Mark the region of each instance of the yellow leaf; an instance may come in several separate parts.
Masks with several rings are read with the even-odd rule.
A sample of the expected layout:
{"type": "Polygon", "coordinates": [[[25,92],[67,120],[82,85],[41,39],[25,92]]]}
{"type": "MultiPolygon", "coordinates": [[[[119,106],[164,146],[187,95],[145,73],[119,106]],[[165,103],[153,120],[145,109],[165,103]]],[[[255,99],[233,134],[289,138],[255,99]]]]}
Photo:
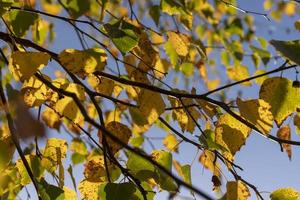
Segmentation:
{"type": "Polygon", "coordinates": [[[80,194],[81,199],[88,200],[99,200],[99,194],[98,196],[99,186],[103,183],[97,182],[92,182],[87,180],[83,180],[79,183],[78,187],[80,194]]]}
{"type": "Polygon", "coordinates": [[[250,193],[248,188],[243,182],[239,181],[231,181],[226,183],[228,184],[226,185],[227,189],[227,200],[246,200],[250,197],[250,193]]]}
{"type": "Polygon", "coordinates": [[[172,111],[172,116],[174,120],[178,121],[179,124],[183,132],[184,131],[188,131],[192,133],[194,130],[196,125],[193,119],[193,118],[196,120],[197,121],[201,116],[199,112],[196,107],[193,107],[189,106],[194,104],[194,103],[192,99],[182,99],[182,101],[184,105],[182,105],[180,101],[175,98],[169,97],[169,102],[170,100],[171,105],[174,109],[172,111]],[[193,116],[193,117],[194,118],[190,117],[193,116]],[[185,109],[184,107],[185,105],[185,109]]]}
{"type": "Polygon", "coordinates": [[[83,86],[80,85],[75,83],[70,83],[65,90],[65,91],[70,92],[76,94],[76,95],[80,101],[84,101],[85,99],[85,91],[83,87],[83,86]]]}
{"type": "Polygon", "coordinates": [[[296,127],[297,134],[299,135],[300,133],[300,113],[297,113],[294,117],[294,118],[293,122],[296,127]]]}
{"type": "MultiPolygon", "coordinates": [[[[249,74],[248,69],[246,66],[240,65],[235,65],[237,66],[227,68],[227,75],[231,80],[235,81],[239,81],[244,79],[249,78],[249,74]]],[[[251,83],[249,82],[243,82],[242,85],[247,86],[251,86],[251,83]]]]}
{"type": "MultiPolygon", "coordinates": [[[[40,160],[36,155],[29,154],[24,156],[27,161],[33,174],[36,179],[40,179],[43,175],[44,173],[44,169],[41,165],[40,160]]],[[[20,175],[20,182],[23,187],[31,182],[31,180],[21,158],[16,161],[16,167],[20,175]]]]}
{"type": "Polygon", "coordinates": [[[169,134],[164,138],[163,142],[164,146],[170,151],[173,151],[178,152],[178,147],[179,143],[175,135],[173,134],[169,134]]]}
{"type": "MultiPolygon", "coordinates": [[[[15,146],[11,138],[11,135],[7,124],[2,124],[0,128],[0,151],[2,154],[2,156],[0,158],[0,171],[2,171],[11,161],[13,157],[13,155],[15,151],[15,146]]],[[[0,178],[1,180],[1,175],[0,178]]]]}
{"type": "Polygon", "coordinates": [[[271,130],[273,126],[273,116],[271,112],[270,111],[271,107],[268,103],[261,99],[259,99],[243,101],[239,98],[237,98],[237,104],[241,114],[241,116],[254,125],[263,133],[267,136],[271,130]]]}
{"type": "Polygon", "coordinates": [[[294,87],[292,81],[285,78],[277,77],[271,77],[273,78],[266,79],[263,83],[260,89],[259,95],[260,99],[262,99],[270,104],[271,108],[271,111],[274,117],[276,123],[278,127],[280,127],[284,120],[289,116],[296,111],[297,108],[300,108],[300,88],[294,87]]]}
{"type": "MultiPolygon", "coordinates": [[[[291,138],[291,130],[289,126],[290,125],[288,125],[281,127],[277,132],[277,137],[281,139],[288,140],[292,139],[291,138]]],[[[282,148],[286,151],[290,160],[291,160],[292,152],[291,145],[289,144],[284,144],[286,143],[282,144],[282,148]]]]}
{"type": "Polygon", "coordinates": [[[220,79],[212,79],[214,80],[209,80],[205,81],[205,83],[209,91],[216,89],[220,84],[220,79]]]}
{"type": "Polygon", "coordinates": [[[63,66],[67,68],[70,72],[74,73],[83,78],[88,74],[90,74],[96,71],[102,71],[106,65],[107,55],[106,55],[104,50],[99,48],[92,48],[94,49],[89,49],[82,51],[74,49],[66,49],[59,54],[59,59],[63,66]]]}
{"type": "MultiPolygon", "coordinates": [[[[254,81],[259,85],[263,85],[262,84],[267,78],[270,78],[266,75],[258,78],[257,77],[254,81]]],[[[262,69],[255,71],[256,72],[252,75],[254,76],[259,75],[267,72],[265,71],[267,70],[262,69]]]]}
{"type": "Polygon", "coordinates": [[[270,0],[265,0],[263,5],[265,10],[267,11],[271,9],[272,7],[272,1],[270,0]]]}
{"type": "Polygon", "coordinates": [[[73,190],[72,190],[69,188],[65,186],[63,186],[64,193],[65,195],[65,199],[68,200],[77,200],[78,199],[77,196],[76,192],[73,190]]]}
{"type": "Polygon", "coordinates": [[[172,45],[178,55],[181,56],[185,57],[187,55],[189,51],[190,41],[187,35],[179,33],[173,32],[174,31],[169,31],[167,32],[168,40],[172,45]]]}
{"type": "Polygon", "coordinates": [[[236,119],[229,114],[222,114],[218,120],[215,131],[215,142],[228,149],[233,156],[237,151],[239,151],[241,147],[241,146],[245,144],[245,142],[251,131],[251,129],[246,126],[236,119]]]}
{"type": "Polygon", "coordinates": [[[272,192],[270,195],[271,200],[298,200],[299,198],[299,192],[293,188],[280,188],[282,189],[278,189],[272,192]]]}
{"type": "Polygon", "coordinates": [[[44,10],[48,13],[55,15],[59,15],[59,14],[61,11],[62,7],[58,4],[52,3],[46,0],[43,0],[41,4],[41,5],[43,9],[44,10]]]}
{"type": "Polygon", "coordinates": [[[56,138],[52,138],[48,139],[44,150],[41,162],[42,166],[43,166],[51,173],[55,171],[58,165],[62,163],[62,160],[66,157],[67,149],[67,143],[65,140],[56,138]]]}
{"type": "Polygon", "coordinates": [[[219,177],[221,176],[220,170],[221,168],[220,164],[218,162],[214,162],[215,160],[215,154],[210,151],[206,150],[205,149],[201,155],[200,154],[199,161],[205,168],[209,170],[215,175],[219,177]]]}
{"type": "Polygon", "coordinates": [[[60,115],[65,117],[69,120],[73,121],[76,124],[80,124],[83,120],[84,122],[84,117],[79,109],[77,105],[71,97],[65,97],[57,101],[54,107],[54,110],[58,112],[60,115]]]}
{"type": "Polygon", "coordinates": [[[114,90],[115,84],[113,80],[104,77],[100,78],[96,77],[98,76],[90,75],[87,80],[90,85],[94,88],[96,92],[109,96],[111,96],[114,90]]]}
{"type": "Polygon", "coordinates": [[[30,78],[33,74],[39,70],[41,70],[48,62],[50,58],[50,55],[46,53],[40,52],[26,52],[17,51],[13,52],[10,59],[9,68],[10,72],[14,75],[15,80],[24,82],[23,81],[30,78]]]}
{"type": "MultiPolygon", "coordinates": [[[[116,137],[121,141],[126,144],[128,144],[128,142],[132,134],[130,129],[125,125],[121,123],[114,121],[111,122],[106,125],[106,127],[107,131],[116,137]]],[[[123,146],[120,144],[114,141],[114,139],[110,138],[107,134],[106,139],[107,143],[111,152],[114,154],[118,152],[123,146]]],[[[98,132],[99,141],[102,145],[103,135],[104,133],[101,131],[98,132]]]]}
{"type": "Polygon", "coordinates": [[[293,16],[295,14],[297,6],[294,2],[288,2],[285,4],[284,11],[286,14],[286,15],[291,16],[293,16]]]}
{"type": "Polygon", "coordinates": [[[211,118],[217,114],[217,106],[214,105],[208,102],[201,99],[196,99],[197,102],[201,108],[205,113],[207,115],[211,118]]]}
{"type": "MultiPolygon", "coordinates": [[[[42,82],[35,77],[36,76],[31,76],[29,79],[25,80],[21,89],[21,91],[24,97],[24,101],[28,107],[37,107],[41,105],[45,102],[51,99],[54,92],[49,88],[42,82]]],[[[44,75],[42,76],[49,81],[51,81],[51,80],[48,76],[44,75]]]]}
{"type": "MultiPolygon", "coordinates": [[[[84,174],[86,180],[94,182],[102,182],[106,180],[106,173],[104,161],[104,156],[102,155],[97,155],[99,156],[94,156],[89,159],[85,165],[84,174]]],[[[108,168],[111,168],[112,166],[108,159],[108,168]]]]}
{"type": "Polygon", "coordinates": [[[165,107],[165,104],[163,100],[161,94],[144,89],[140,91],[140,92],[138,95],[138,102],[139,108],[138,108],[141,113],[147,120],[148,124],[153,124],[164,111],[165,107]]]}
{"type": "Polygon", "coordinates": [[[51,108],[47,107],[47,109],[46,107],[42,114],[42,120],[45,122],[48,127],[53,128],[58,130],[61,124],[61,120],[59,115],[51,108]]]}
{"type": "Polygon", "coordinates": [[[139,38],[138,46],[133,49],[134,52],[140,57],[142,61],[140,62],[144,64],[144,67],[140,69],[144,70],[142,71],[147,71],[151,70],[154,66],[156,62],[159,58],[159,54],[158,53],[153,47],[151,42],[148,37],[148,35],[144,32],[143,31],[140,35],[140,40],[139,38]]]}
{"type": "Polygon", "coordinates": [[[154,67],[154,73],[155,77],[160,78],[160,79],[164,77],[165,77],[165,76],[169,69],[171,65],[166,59],[158,59],[154,67]]]}

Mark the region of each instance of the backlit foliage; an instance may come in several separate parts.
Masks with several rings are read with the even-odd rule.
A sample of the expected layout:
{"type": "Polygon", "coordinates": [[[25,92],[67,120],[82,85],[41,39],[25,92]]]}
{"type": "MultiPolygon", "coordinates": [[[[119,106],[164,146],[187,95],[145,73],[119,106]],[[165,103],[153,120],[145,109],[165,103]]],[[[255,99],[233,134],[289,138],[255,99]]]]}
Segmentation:
{"type": "MultiPolygon", "coordinates": [[[[0,0],[1,25],[0,30],[1,49],[0,98],[0,196],[4,199],[15,199],[31,185],[31,193],[35,189],[37,196],[44,200],[64,199],[109,200],[117,199],[132,200],[161,198],[159,193],[165,191],[171,198],[185,194],[184,188],[188,190],[191,197],[197,199],[245,200],[256,196],[260,199],[265,198],[264,188],[258,188],[239,174],[241,167],[234,162],[252,134],[259,134],[279,144],[282,151],[286,151],[288,158],[292,160],[292,147],[300,142],[291,140],[300,132],[300,85],[297,68],[300,63],[300,40],[288,40],[273,37],[272,29],[268,33],[269,37],[262,37],[259,29],[268,24],[282,26],[281,20],[290,21],[299,16],[300,1],[285,1],[265,0],[254,6],[237,0],[81,0],[0,0]],[[203,177],[194,176],[195,170],[201,171],[201,167],[211,175],[211,189],[216,193],[214,197],[208,194],[197,181],[203,177]]],[[[299,192],[292,188],[282,188],[269,193],[272,200],[299,200],[299,192]]],[[[300,21],[295,19],[287,29],[287,33],[300,30],[300,21]]]]}

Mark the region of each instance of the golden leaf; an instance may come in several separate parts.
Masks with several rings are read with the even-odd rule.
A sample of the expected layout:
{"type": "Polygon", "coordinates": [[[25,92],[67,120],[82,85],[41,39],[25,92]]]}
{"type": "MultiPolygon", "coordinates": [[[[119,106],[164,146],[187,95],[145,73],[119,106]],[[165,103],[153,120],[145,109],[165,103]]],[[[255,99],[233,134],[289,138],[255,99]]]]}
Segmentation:
{"type": "Polygon", "coordinates": [[[294,117],[294,118],[293,122],[296,127],[297,134],[300,134],[300,113],[297,113],[294,117]]]}
{"type": "Polygon", "coordinates": [[[190,42],[188,36],[184,34],[178,33],[171,31],[167,31],[168,41],[170,41],[177,54],[184,57],[188,54],[189,50],[190,42]]]}
{"type": "Polygon", "coordinates": [[[48,139],[44,150],[41,162],[42,166],[43,166],[51,173],[55,171],[57,166],[59,165],[66,156],[67,150],[67,143],[65,140],[56,138],[51,138],[49,139],[48,139]]]}
{"type": "Polygon", "coordinates": [[[42,120],[45,122],[48,127],[53,128],[58,130],[61,124],[61,120],[59,115],[51,108],[47,107],[47,109],[46,107],[42,114],[42,120]]]}
{"type": "Polygon", "coordinates": [[[40,52],[26,52],[16,51],[12,53],[8,68],[13,75],[15,79],[15,80],[24,82],[23,81],[30,78],[37,70],[41,70],[48,62],[50,58],[50,55],[46,53],[40,52]]]}
{"type": "Polygon", "coordinates": [[[196,125],[193,119],[193,118],[196,120],[197,121],[201,116],[199,112],[195,107],[193,107],[189,106],[194,104],[194,103],[192,99],[182,99],[183,105],[181,103],[178,99],[171,97],[169,97],[169,102],[170,100],[171,105],[174,109],[172,111],[172,116],[174,120],[178,121],[179,124],[183,132],[184,131],[188,131],[192,133],[194,130],[196,125]],[[193,116],[193,117],[194,118],[190,117],[193,116]],[[185,105],[185,109],[184,107],[185,105]]]}
{"type": "MultiPolygon", "coordinates": [[[[291,130],[289,126],[287,125],[285,126],[284,126],[279,129],[278,129],[277,133],[277,137],[281,139],[288,140],[292,139],[291,138],[291,130]]],[[[291,146],[290,144],[283,143],[285,144],[282,144],[282,148],[286,151],[290,160],[291,160],[292,155],[292,151],[291,146]]]]}
{"type": "MultiPolygon", "coordinates": [[[[126,144],[128,144],[128,142],[132,134],[130,129],[125,125],[119,122],[113,121],[106,125],[106,130],[110,133],[116,137],[121,141],[126,144]]],[[[110,138],[107,134],[106,139],[107,143],[110,150],[113,154],[117,153],[123,146],[120,144],[114,141],[114,139],[110,138]]],[[[99,130],[98,134],[99,140],[99,141],[102,145],[103,135],[104,134],[103,132],[99,130]]]]}
{"type": "Polygon", "coordinates": [[[239,98],[237,98],[237,104],[241,114],[241,116],[251,123],[260,130],[260,131],[266,135],[268,135],[271,130],[273,126],[273,116],[271,112],[270,111],[271,107],[268,103],[261,99],[259,99],[243,101],[239,98]]]}
{"type": "Polygon", "coordinates": [[[99,189],[99,186],[103,183],[96,182],[92,182],[87,180],[83,180],[79,183],[78,187],[80,194],[81,199],[90,200],[100,200],[98,193],[99,189]]]}
{"type": "MultiPolygon", "coordinates": [[[[231,80],[235,81],[239,81],[244,79],[249,78],[249,74],[248,69],[246,66],[240,65],[235,65],[237,66],[227,68],[227,75],[231,80]]],[[[251,86],[251,82],[247,81],[249,82],[243,82],[242,85],[247,86],[251,86]]]]}
{"type": "Polygon", "coordinates": [[[200,155],[199,160],[199,161],[205,168],[209,170],[215,175],[219,177],[221,176],[220,170],[221,168],[220,164],[217,162],[213,162],[215,161],[215,157],[214,153],[208,150],[204,150],[202,154],[200,155]]]}
{"type": "Polygon", "coordinates": [[[249,189],[248,188],[243,182],[239,181],[231,181],[226,183],[228,184],[226,185],[227,189],[227,200],[247,200],[250,195],[249,189]]]}
{"type": "Polygon", "coordinates": [[[300,108],[300,88],[294,87],[292,81],[285,78],[277,77],[271,77],[273,78],[266,79],[263,83],[260,89],[259,97],[271,105],[271,111],[274,117],[276,123],[278,127],[280,127],[284,120],[289,116],[296,111],[297,108],[300,108]]]}
{"type": "Polygon", "coordinates": [[[163,143],[163,144],[169,151],[173,151],[178,152],[178,148],[179,142],[174,134],[169,134],[164,138],[163,143]]]}
{"type": "Polygon", "coordinates": [[[71,72],[83,78],[88,74],[90,74],[96,71],[102,71],[104,68],[106,64],[107,56],[104,50],[99,48],[91,48],[93,49],[89,49],[82,51],[74,49],[66,49],[59,54],[59,60],[64,67],[65,67],[71,72]]]}
{"type": "Polygon", "coordinates": [[[225,114],[221,115],[217,123],[215,131],[215,142],[228,149],[233,156],[237,151],[239,151],[241,147],[241,146],[245,144],[245,142],[251,131],[252,130],[229,114],[225,114]]]}

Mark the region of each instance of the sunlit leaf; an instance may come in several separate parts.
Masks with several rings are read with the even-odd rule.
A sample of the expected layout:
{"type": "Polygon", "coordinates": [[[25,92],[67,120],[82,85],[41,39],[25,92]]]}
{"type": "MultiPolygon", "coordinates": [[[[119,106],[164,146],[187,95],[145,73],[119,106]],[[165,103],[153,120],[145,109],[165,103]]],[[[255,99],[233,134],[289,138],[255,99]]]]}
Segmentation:
{"type": "Polygon", "coordinates": [[[300,89],[296,87],[293,87],[292,82],[292,81],[285,78],[278,77],[274,77],[272,78],[266,79],[263,83],[260,89],[260,94],[259,92],[260,99],[262,99],[268,103],[269,103],[271,107],[271,111],[274,117],[276,124],[280,127],[284,120],[289,116],[296,111],[296,109],[300,107],[299,103],[300,101],[300,89]]]}
{"type": "Polygon", "coordinates": [[[74,49],[66,49],[62,51],[59,55],[59,59],[62,64],[71,72],[76,74],[81,77],[85,77],[88,74],[90,74],[96,71],[102,71],[104,68],[106,64],[107,56],[104,50],[99,48],[91,48],[93,49],[89,49],[82,51],[74,49]]]}
{"type": "Polygon", "coordinates": [[[270,199],[273,200],[295,200],[299,199],[299,192],[296,190],[292,188],[280,188],[282,189],[278,189],[274,191],[270,194],[270,199]]]}
{"type": "Polygon", "coordinates": [[[66,156],[67,150],[67,142],[64,140],[56,138],[52,138],[48,139],[44,150],[42,159],[41,164],[51,173],[55,171],[57,167],[62,161],[66,156]]]}
{"type": "Polygon", "coordinates": [[[139,36],[137,33],[137,27],[134,26],[122,20],[121,20],[113,22],[109,23],[108,23],[104,25],[104,28],[108,34],[115,46],[119,49],[122,54],[124,54],[131,50],[138,45],[139,40],[139,36]]]}
{"type": "MultiPolygon", "coordinates": [[[[277,137],[281,139],[287,140],[291,140],[291,128],[287,125],[282,127],[277,131],[277,137]]],[[[290,144],[284,144],[286,143],[282,144],[282,148],[285,150],[288,155],[289,159],[291,160],[292,154],[292,149],[290,144]]]]}
{"type": "Polygon", "coordinates": [[[27,52],[15,51],[11,56],[10,65],[9,63],[9,68],[15,79],[18,81],[18,80],[23,81],[29,78],[37,71],[42,69],[48,62],[50,58],[50,55],[46,53],[38,52],[27,52]]]}
{"type": "MultiPolygon", "coordinates": [[[[35,155],[26,155],[25,157],[30,167],[35,178],[39,179],[40,178],[44,175],[44,169],[41,165],[40,159],[35,155]]],[[[21,158],[16,161],[16,166],[21,177],[21,184],[24,186],[30,183],[31,181],[31,180],[21,158]]]]}
{"type": "Polygon", "coordinates": [[[268,135],[271,130],[273,126],[273,116],[271,112],[271,107],[268,103],[261,99],[258,99],[243,101],[239,98],[237,98],[237,104],[239,108],[242,117],[246,118],[245,119],[251,123],[256,127],[263,133],[267,135],[268,135]]]}
{"type": "Polygon", "coordinates": [[[175,50],[178,55],[183,57],[187,55],[189,50],[190,42],[190,41],[188,36],[184,34],[171,31],[169,31],[167,32],[168,38],[168,40],[171,44],[175,50]]]}
{"type": "Polygon", "coordinates": [[[231,182],[227,182],[226,189],[227,187],[227,200],[247,200],[249,198],[250,194],[248,187],[242,182],[240,181],[229,181],[231,182]]]}
{"type": "Polygon", "coordinates": [[[83,180],[79,183],[78,187],[80,194],[81,199],[89,200],[93,200],[101,198],[99,196],[99,188],[102,183],[98,182],[91,182],[87,180],[83,180]]]}
{"type": "Polygon", "coordinates": [[[218,120],[215,131],[215,139],[217,143],[228,149],[231,153],[233,155],[244,145],[251,131],[252,130],[229,114],[223,114],[218,120]]]}
{"type": "MultiPolygon", "coordinates": [[[[107,131],[116,137],[122,142],[126,144],[127,144],[132,134],[129,128],[125,125],[119,122],[113,121],[109,123],[106,126],[107,131]]],[[[113,154],[117,153],[119,150],[123,148],[123,146],[117,142],[112,138],[111,138],[107,135],[101,131],[99,131],[98,134],[99,140],[102,145],[103,138],[105,135],[107,143],[110,150],[113,154]]]]}

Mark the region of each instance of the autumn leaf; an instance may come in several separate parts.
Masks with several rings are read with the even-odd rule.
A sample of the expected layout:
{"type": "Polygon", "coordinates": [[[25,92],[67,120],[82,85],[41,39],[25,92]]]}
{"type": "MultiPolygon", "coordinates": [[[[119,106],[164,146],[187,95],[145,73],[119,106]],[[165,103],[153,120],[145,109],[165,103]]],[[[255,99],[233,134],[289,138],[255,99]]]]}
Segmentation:
{"type": "Polygon", "coordinates": [[[296,111],[296,109],[300,107],[299,103],[300,101],[300,89],[292,86],[292,81],[285,78],[278,77],[274,77],[272,78],[266,79],[263,83],[260,89],[259,95],[260,99],[262,99],[266,102],[271,106],[271,111],[274,117],[276,123],[278,127],[280,127],[284,120],[289,116],[296,111]]]}
{"type": "Polygon", "coordinates": [[[188,36],[184,34],[178,33],[172,31],[168,31],[167,33],[168,37],[168,40],[172,45],[176,52],[179,56],[183,56],[183,57],[187,55],[189,50],[190,42],[188,36]]]}
{"type": "Polygon", "coordinates": [[[248,188],[243,182],[239,181],[229,181],[231,182],[227,182],[226,189],[227,187],[227,200],[247,200],[250,195],[249,189],[248,188]]]}
{"type": "Polygon", "coordinates": [[[295,200],[299,199],[299,192],[296,190],[292,188],[282,188],[278,189],[272,192],[270,195],[271,200],[295,200]]]}
{"type": "Polygon", "coordinates": [[[232,155],[234,155],[245,143],[251,131],[252,130],[229,114],[224,114],[220,116],[216,125],[215,134],[215,142],[219,144],[225,148],[227,148],[232,155]]]}
{"type": "Polygon", "coordinates": [[[104,50],[99,48],[92,48],[94,49],[89,49],[82,51],[74,49],[66,49],[62,51],[59,55],[59,60],[62,64],[64,66],[71,72],[78,75],[83,78],[92,73],[96,71],[102,71],[104,68],[106,64],[107,56],[104,50]]]}
{"type": "Polygon", "coordinates": [[[244,118],[251,123],[256,127],[263,133],[267,136],[271,130],[273,126],[273,116],[271,112],[270,111],[271,107],[268,103],[261,99],[259,99],[243,101],[239,98],[237,100],[237,104],[239,108],[242,117],[244,118]]]}
{"type": "Polygon", "coordinates": [[[30,78],[33,74],[39,70],[41,70],[48,62],[50,58],[50,55],[46,53],[38,52],[26,52],[16,51],[12,53],[9,65],[9,69],[12,74],[17,81],[23,81],[30,78]]]}
{"type": "Polygon", "coordinates": [[[51,138],[49,139],[48,139],[44,150],[43,152],[43,156],[41,162],[42,166],[44,167],[51,173],[55,171],[57,167],[62,161],[66,156],[67,150],[67,143],[65,140],[56,138],[51,138]]]}
{"type": "Polygon", "coordinates": [[[179,142],[177,140],[176,136],[172,134],[168,134],[164,139],[163,142],[164,146],[170,151],[178,152],[178,148],[179,142]]]}
{"type": "MultiPolygon", "coordinates": [[[[278,129],[277,133],[277,137],[284,140],[291,140],[291,130],[289,126],[287,125],[285,126],[284,126],[279,129],[278,129]]],[[[283,149],[287,152],[289,159],[291,160],[292,155],[292,151],[291,146],[292,145],[288,144],[283,143],[282,145],[283,149]]]]}
{"type": "MultiPolygon", "coordinates": [[[[122,142],[126,144],[127,144],[132,134],[129,128],[125,125],[119,122],[113,121],[106,125],[106,130],[114,136],[116,137],[122,142]]],[[[117,142],[115,142],[113,138],[111,138],[107,135],[105,135],[108,147],[113,154],[117,153],[119,150],[123,148],[123,146],[117,142]]],[[[100,131],[99,130],[98,135],[100,144],[102,144],[103,140],[103,134],[107,134],[100,131]]]]}

